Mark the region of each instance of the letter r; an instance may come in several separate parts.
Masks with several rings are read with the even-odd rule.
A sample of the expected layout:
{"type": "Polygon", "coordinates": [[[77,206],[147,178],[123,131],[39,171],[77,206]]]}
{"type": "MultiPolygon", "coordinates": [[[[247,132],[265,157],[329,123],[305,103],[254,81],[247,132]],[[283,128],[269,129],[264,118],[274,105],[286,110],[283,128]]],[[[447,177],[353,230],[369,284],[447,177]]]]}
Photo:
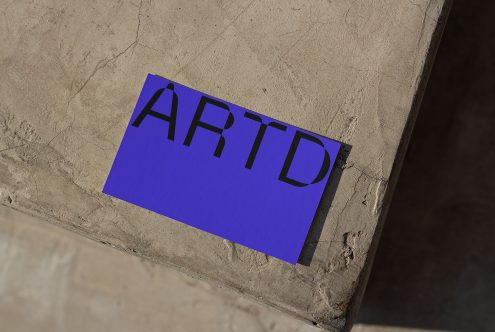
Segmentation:
{"type": "Polygon", "coordinates": [[[224,130],[229,128],[233,125],[234,121],[234,117],[230,111],[229,107],[226,104],[205,96],[202,96],[198,106],[186,137],[184,143],[185,146],[190,146],[192,140],[197,128],[200,127],[220,135],[219,140],[213,156],[220,157],[222,152],[225,145],[225,139],[222,134],[224,130]],[[207,104],[210,104],[223,109],[228,112],[228,116],[225,125],[221,128],[215,126],[202,121],[201,117],[207,104]]]}

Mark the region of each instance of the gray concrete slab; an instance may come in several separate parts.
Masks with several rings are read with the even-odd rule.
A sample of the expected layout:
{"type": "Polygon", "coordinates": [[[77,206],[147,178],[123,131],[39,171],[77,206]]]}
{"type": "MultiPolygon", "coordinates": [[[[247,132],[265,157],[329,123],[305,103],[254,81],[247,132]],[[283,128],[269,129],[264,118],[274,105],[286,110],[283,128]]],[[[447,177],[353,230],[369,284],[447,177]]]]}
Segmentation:
{"type": "Polygon", "coordinates": [[[113,249],[13,210],[2,206],[0,212],[0,330],[12,332],[118,331],[229,332],[236,331],[259,332],[309,332],[320,330],[272,309],[242,297],[226,289],[211,286],[207,283],[186,276],[174,270],[113,249]]]}
{"type": "Polygon", "coordinates": [[[365,283],[377,240],[415,117],[417,108],[447,7],[442,0],[394,1],[306,1],[281,3],[277,1],[211,1],[71,2],[48,0],[38,2],[22,1],[0,2],[2,47],[0,51],[0,199],[2,204],[45,218],[51,222],[127,252],[176,268],[192,276],[229,287],[329,330],[348,329],[365,283]],[[101,190],[143,80],[149,71],[275,118],[342,141],[350,146],[330,184],[303,252],[302,264],[293,266],[101,194],[101,190]]]}
{"type": "MultiPolygon", "coordinates": [[[[17,332],[140,331],[194,332],[198,331],[227,332],[316,332],[320,329],[236,294],[228,289],[215,287],[166,267],[107,247],[9,208],[0,206],[0,319],[2,331],[17,332]]],[[[353,332],[419,332],[420,330],[391,327],[364,325],[360,324],[353,327],[353,332]]]]}

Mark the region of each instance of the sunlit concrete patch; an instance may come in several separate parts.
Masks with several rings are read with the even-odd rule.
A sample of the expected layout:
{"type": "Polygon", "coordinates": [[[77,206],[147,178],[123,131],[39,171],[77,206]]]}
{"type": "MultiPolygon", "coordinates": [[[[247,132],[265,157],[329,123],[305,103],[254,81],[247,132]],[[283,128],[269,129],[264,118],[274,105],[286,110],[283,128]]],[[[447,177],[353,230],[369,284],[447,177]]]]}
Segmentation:
{"type": "MultiPolygon", "coordinates": [[[[448,8],[448,0],[384,1],[313,0],[292,2],[247,0],[239,1],[96,1],[90,5],[82,1],[47,0],[41,3],[21,0],[0,3],[0,73],[0,203],[39,216],[73,231],[127,252],[180,270],[191,276],[231,288],[306,321],[334,331],[349,328],[358,306],[395,183],[448,8]],[[331,179],[328,194],[323,197],[323,208],[319,210],[303,252],[306,264],[289,265],[239,245],[227,246],[221,239],[106,196],[101,191],[144,79],[147,73],[157,74],[246,108],[345,143],[348,148],[338,164],[338,177],[331,179]]],[[[69,250],[48,265],[69,270],[73,253],[69,250]]]]}
{"type": "Polygon", "coordinates": [[[169,268],[164,267],[83,238],[73,233],[5,207],[0,207],[0,319],[2,331],[34,331],[38,332],[93,331],[167,331],[194,332],[198,331],[225,332],[237,331],[264,332],[317,331],[318,329],[272,309],[243,298],[227,290],[211,286],[203,281],[193,279],[169,268]]]}

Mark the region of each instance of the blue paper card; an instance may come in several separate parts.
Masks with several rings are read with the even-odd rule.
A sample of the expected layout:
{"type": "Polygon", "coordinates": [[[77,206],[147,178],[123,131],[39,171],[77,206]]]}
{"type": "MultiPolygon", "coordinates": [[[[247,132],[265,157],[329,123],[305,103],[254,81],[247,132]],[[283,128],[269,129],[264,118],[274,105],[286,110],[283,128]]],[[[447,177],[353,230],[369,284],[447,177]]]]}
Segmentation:
{"type": "Polygon", "coordinates": [[[139,97],[103,190],[107,194],[208,232],[294,264],[298,259],[317,208],[340,148],[340,143],[254,112],[155,75],[149,74],[139,97]]]}

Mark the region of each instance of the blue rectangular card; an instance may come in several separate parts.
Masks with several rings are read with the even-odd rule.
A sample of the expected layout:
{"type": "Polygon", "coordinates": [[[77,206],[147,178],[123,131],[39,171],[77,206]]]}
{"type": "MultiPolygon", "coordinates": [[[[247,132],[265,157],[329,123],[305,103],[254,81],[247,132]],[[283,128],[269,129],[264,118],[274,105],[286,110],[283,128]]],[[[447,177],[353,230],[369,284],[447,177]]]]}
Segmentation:
{"type": "Polygon", "coordinates": [[[340,148],[340,143],[254,112],[155,75],[149,74],[139,97],[103,190],[107,194],[208,232],[294,264],[297,262],[309,229],[340,148]]]}

